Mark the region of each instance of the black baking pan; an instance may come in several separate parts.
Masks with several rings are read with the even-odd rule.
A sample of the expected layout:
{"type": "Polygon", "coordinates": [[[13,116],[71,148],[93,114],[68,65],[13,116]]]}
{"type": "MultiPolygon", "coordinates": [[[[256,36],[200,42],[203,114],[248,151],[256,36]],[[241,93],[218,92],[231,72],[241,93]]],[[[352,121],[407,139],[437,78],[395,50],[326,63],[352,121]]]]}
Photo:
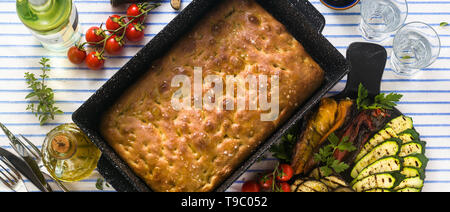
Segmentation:
{"type": "MultiPolygon", "coordinates": [[[[152,191],[149,187],[139,178],[115,152],[102,137],[99,131],[99,123],[102,113],[119,98],[128,87],[133,84],[147,71],[154,60],[164,55],[171,46],[197,23],[206,13],[223,0],[194,0],[126,64],[73,114],[73,120],[99,148],[102,152],[102,157],[98,169],[108,182],[118,191],[152,191]]],[[[349,72],[350,66],[344,57],[321,33],[325,24],[325,18],[306,0],[291,0],[285,1],[255,0],[260,4],[279,21],[284,24],[288,31],[299,41],[325,72],[325,80],[321,86],[304,104],[299,106],[296,113],[288,120],[271,136],[253,151],[251,155],[218,186],[214,191],[224,191],[268,150],[272,144],[276,142],[293,126],[297,125],[305,114],[335,85],[349,72]]]]}

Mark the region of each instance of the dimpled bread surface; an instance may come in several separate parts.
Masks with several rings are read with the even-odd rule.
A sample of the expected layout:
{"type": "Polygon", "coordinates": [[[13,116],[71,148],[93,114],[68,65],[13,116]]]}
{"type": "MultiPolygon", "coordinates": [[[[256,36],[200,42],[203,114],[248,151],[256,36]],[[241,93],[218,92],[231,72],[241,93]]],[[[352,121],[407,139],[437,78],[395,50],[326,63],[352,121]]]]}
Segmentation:
{"type": "MultiPolygon", "coordinates": [[[[176,192],[184,191],[197,192],[212,191],[217,186],[239,166],[259,144],[270,136],[282,122],[286,120],[323,82],[324,72],[305,50],[302,45],[287,32],[284,26],[275,19],[257,3],[252,0],[225,0],[211,11],[188,33],[171,48],[165,56],[153,62],[151,69],[136,83],[130,87],[104,115],[100,126],[102,135],[110,145],[141,179],[147,183],[152,190],[176,192]],[[174,93],[180,87],[170,87],[173,76],[182,74],[190,77],[193,83],[194,67],[202,67],[204,76],[211,75],[220,75],[224,80],[226,75],[242,76],[255,75],[279,76],[279,102],[280,114],[275,121],[261,121],[261,114],[269,112],[258,110],[183,110],[177,111],[172,108],[171,99],[174,93]]],[[[203,86],[204,93],[209,90],[209,86],[203,86]]]]}

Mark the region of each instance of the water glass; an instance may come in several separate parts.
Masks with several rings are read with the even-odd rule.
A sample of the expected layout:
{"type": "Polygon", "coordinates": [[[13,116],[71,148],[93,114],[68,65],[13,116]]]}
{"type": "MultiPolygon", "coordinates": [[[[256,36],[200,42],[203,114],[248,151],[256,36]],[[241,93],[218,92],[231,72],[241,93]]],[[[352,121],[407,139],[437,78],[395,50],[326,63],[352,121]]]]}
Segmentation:
{"type": "Polygon", "coordinates": [[[364,39],[374,42],[379,42],[387,39],[390,35],[392,33],[401,27],[404,23],[407,17],[408,11],[408,6],[406,0],[361,0],[361,19],[360,30],[364,39]]]}
{"type": "Polygon", "coordinates": [[[433,63],[438,58],[440,51],[440,46],[441,44],[439,36],[433,28],[427,24],[420,22],[412,22],[403,26],[397,33],[394,39],[391,60],[392,67],[394,72],[400,75],[410,76],[427,67],[433,63]]]}

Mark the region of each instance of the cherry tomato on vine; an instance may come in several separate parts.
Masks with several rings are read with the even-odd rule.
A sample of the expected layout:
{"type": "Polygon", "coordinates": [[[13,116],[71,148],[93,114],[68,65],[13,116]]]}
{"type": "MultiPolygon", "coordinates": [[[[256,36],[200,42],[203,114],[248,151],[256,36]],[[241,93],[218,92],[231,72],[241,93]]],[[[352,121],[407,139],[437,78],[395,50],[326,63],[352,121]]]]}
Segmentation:
{"type": "Polygon", "coordinates": [[[113,35],[106,41],[105,50],[110,54],[115,55],[119,54],[122,50],[124,45],[123,39],[119,37],[115,36],[117,35],[113,35]]]}
{"type": "MultiPolygon", "coordinates": [[[[142,10],[141,9],[138,5],[134,4],[132,4],[128,7],[127,12],[127,16],[138,16],[142,14],[142,10]]],[[[142,23],[145,18],[146,15],[143,15],[141,16],[132,22],[138,23],[142,23]]],[[[127,19],[131,20],[134,18],[130,17],[127,19]]]]}
{"type": "Polygon", "coordinates": [[[254,181],[248,181],[244,183],[242,187],[242,192],[260,192],[261,190],[260,186],[259,186],[258,182],[254,181]]]}
{"type": "MultiPolygon", "coordinates": [[[[106,22],[106,28],[109,30],[114,31],[118,29],[125,24],[124,20],[122,19],[121,21],[121,16],[117,15],[113,15],[109,17],[106,22]]],[[[119,33],[123,32],[123,29],[119,31],[119,33]]]]}
{"type": "Polygon", "coordinates": [[[67,55],[69,60],[74,64],[81,64],[85,59],[87,54],[85,50],[81,46],[81,48],[77,46],[72,46],[68,51],[67,55]]]}
{"type": "Polygon", "coordinates": [[[291,166],[287,164],[281,164],[278,168],[276,179],[283,182],[289,181],[292,177],[294,172],[291,166]]]}
{"type": "Polygon", "coordinates": [[[144,37],[144,32],[145,26],[141,25],[143,24],[136,23],[132,23],[128,25],[126,31],[126,36],[129,41],[136,42],[142,40],[144,37]]]}
{"type": "Polygon", "coordinates": [[[271,174],[267,174],[263,176],[262,176],[259,181],[259,183],[262,188],[267,190],[272,188],[273,182],[273,175],[271,174]]]}
{"type": "Polygon", "coordinates": [[[90,28],[89,28],[86,33],[86,40],[87,42],[96,43],[102,41],[106,36],[104,30],[103,30],[98,27],[94,26],[90,28]]]}
{"type": "Polygon", "coordinates": [[[283,192],[291,192],[290,186],[289,184],[285,182],[282,182],[278,184],[280,190],[278,191],[283,192]]]}
{"type": "Polygon", "coordinates": [[[94,52],[89,53],[86,59],[86,65],[87,65],[89,69],[94,70],[99,70],[103,68],[105,60],[103,56],[103,55],[96,51],[94,52]]]}

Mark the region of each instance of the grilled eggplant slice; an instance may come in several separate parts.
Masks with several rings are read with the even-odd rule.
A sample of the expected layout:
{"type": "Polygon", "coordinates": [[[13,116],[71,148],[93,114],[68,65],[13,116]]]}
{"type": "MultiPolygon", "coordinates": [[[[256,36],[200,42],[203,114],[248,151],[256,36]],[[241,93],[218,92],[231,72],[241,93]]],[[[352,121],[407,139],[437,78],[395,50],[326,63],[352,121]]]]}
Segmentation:
{"type": "Polygon", "coordinates": [[[296,192],[297,188],[298,190],[299,185],[300,185],[306,180],[300,179],[296,179],[298,180],[295,180],[293,184],[291,186],[291,192],[296,192]]]}
{"type": "Polygon", "coordinates": [[[344,180],[339,177],[335,176],[329,176],[321,179],[319,180],[323,183],[326,184],[329,188],[333,189],[337,189],[339,187],[348,187],[348,185],[344,180]]]}
{"type": "Polygon", "coordinates": [[[334,190],[332,191],[335,192],[356,192],[354,190],[348,187],[339,187],[334,190]]]}
{"type": "Polygon", "coordinates": [[[398,172],[391,172],[389,173],[381,173],[369,176],[360,180],[355,183],[352,187],[356,192],[361,192],[374,189],[391,189],[397,187],[404,178],[405,177],[398,172]]]}
{"type": "Polygon", "coordinates": [[[371,164],[367,167],[362,170],[352,183],[353,184],[362,179],[366,177],[374,174],[388,172],[397,171],[401,171],[402,169],[402,165],[403,161],[400,157],[396,156],[389,156],[380,159],[371,164]]]}
{"type": "Polygon", "coordinates": [[[426,166],[429,160],[425,155],[421,154],[414,154],[416,155],[412,155],[404,157],[404,167],[414,167],[423,170],[426,166]]]}
{"type": "Polygon", "coordinates": [[[419,189],[421,190],[424,184],[424,180],[419,177],[415,177],[413,178],[407,178],[402,181],[398,186],[393,189],[396,190],[396,191],[401,189],[408,188],[414,188],[419,189]]]}
{"type": "Polygon", "coordinates": [[[395,192],[421,192],[421,189],[413,188],[406,188],[398,190],[395,192]]]}
{"type": "Polygon", "coordinates": [[[374,192],[378,193],[387,192],[391,192],[391,190],[387,189],[381,189],[377,188],[379,189],[373,189],[365,191],[363,192],[374,192]]]}
{"type": "Polygon", "coordinates": [[[426,143],[422,141],[412,141],[402,145],[399,155],[400,157],[404,157],[415,154],[424,154],[425,150],[426,143]]]}
{"type": "Polygon", "coordinates": [[[400,149],[401,140],[400,140],[396,138],[392,138],[382,143],[376,147],[357,162],[356,163],[351,172],[351,176],[352,178],[356,178],[362,170],[374,162],[381,158],[388,156],[393,156],[397,155],[400,149]]]}
{"type": "Polygon", "coordinates": [[[329,192],[329,188],[323,183],[317,180],[308,180],[300,184],[296,190],[296,192],[329,192]]]}

